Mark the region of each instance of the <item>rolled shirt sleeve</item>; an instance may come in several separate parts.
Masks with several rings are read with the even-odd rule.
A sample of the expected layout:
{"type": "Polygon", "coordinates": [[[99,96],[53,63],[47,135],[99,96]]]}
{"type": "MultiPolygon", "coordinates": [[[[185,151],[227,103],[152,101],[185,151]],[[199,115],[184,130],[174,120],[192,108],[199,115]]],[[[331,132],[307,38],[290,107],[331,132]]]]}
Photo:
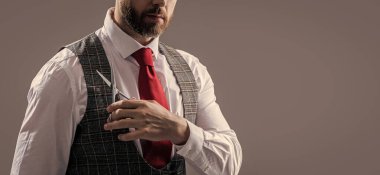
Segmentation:
{"type": "Polygon", "coordinates": [[[230,127],[224,117],[216,100],[214,89],[214,85],[206,67],[201,64],[195,57],[185,52],[178,50],[188,62],[193,71],[197,83],[199,88],[198,109],[196,125],[188,121],[188,125],[190,130],[190,135],[186,144],[181,146],[176,145],[177,153],[185,157],[186,161],[196,169],[201,174],[214,175],[212,174],[225,175],[234,175],[239,173],[242,161],[242,152],[240,144],[234,131],[230,127]],[[190,63],[189,59],[194,59],[190,63]]]}

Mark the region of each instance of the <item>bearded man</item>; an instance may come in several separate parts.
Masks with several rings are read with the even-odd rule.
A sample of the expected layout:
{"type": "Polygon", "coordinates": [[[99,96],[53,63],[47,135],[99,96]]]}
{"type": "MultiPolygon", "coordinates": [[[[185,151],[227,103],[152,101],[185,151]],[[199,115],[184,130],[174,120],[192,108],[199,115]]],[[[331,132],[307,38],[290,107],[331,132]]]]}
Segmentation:
{"type": "Polygon", "coordinates": [[[215,99],[213,82],[205,66],[201,64],[197,58],[184,51],[178,50],[159,42],[159,37],[168,27],[176,5],[177,0],[116,0],[115,6],[108,10],[103,27],[76,42],[66,46],[44,65],[33,80],[28,95],[28,106],[18,139],[12,167],[11,174],[45,175],[66,174],[186,174],[185,162],[199,174],[238,174],[242,159],[241,148],[235,133],[228,125],[215,99]]]}

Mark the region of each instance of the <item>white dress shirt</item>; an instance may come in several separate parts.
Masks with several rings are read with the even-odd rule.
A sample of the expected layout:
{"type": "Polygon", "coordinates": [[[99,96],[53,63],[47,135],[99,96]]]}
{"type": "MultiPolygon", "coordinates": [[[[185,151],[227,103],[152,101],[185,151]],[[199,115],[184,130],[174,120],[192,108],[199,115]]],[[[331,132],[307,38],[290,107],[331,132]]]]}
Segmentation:
{"type": "MultiPolygon", "coordinates": [[[[18,138],[11,171],[11,174],[46,175],[54,175],[65,174],[70,154],[70,149],[74,139],[76,127],[80,122],[86,110],[87,98],[87,91],[82,68],[78,58],[67,48],[58,53],[43,66],[33,80],[27,96],[28,102],[25,117],[20,130],[18,138]]],[[[197,119],[195,124],[187,122],[191,132],[188,140],[184,146],[175,146],[175,151],[186,159],[186,163],[194,168],[198,174],[210,174],[227,175],[238,174],[242,160],[242,151],[235,133],[228,125],[216,101],[213,82],[205,66],[201,64],[197,58],[183,51],[178,50],[189,65],[194,75],[199,90],[197,119]]],[[[113,7],[107,13],[103,27],[95,32],[102,43],[113,71],[117,88],[130,97],[135,97],[139,100],[138,83],[139,64],[130,55],[144,46],[151,48],[154,54],[154,64],[157,75],[163,86],[171,111],[179,116],[183,116],[182,98],[179,87],[166,59],[158,50],[159,38],[155,38],[149,45],[143,46],[121,30],[112,19],[113,7]]]]}

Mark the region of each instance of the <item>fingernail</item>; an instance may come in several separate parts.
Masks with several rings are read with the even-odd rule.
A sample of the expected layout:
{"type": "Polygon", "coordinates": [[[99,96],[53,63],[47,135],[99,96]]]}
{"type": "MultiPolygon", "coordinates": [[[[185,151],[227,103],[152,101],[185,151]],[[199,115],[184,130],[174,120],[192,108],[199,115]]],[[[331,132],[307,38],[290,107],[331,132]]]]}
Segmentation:
{"type": "Polygon", "coordinates": [[[105,131],[106,130],[108,129],[108,125],[106,123],[104,126],[105,131]]]}
{"type": "Polygon", "coordinates": [[[118,135],[118,139],[121,140],[121,135],[118,135]]]}

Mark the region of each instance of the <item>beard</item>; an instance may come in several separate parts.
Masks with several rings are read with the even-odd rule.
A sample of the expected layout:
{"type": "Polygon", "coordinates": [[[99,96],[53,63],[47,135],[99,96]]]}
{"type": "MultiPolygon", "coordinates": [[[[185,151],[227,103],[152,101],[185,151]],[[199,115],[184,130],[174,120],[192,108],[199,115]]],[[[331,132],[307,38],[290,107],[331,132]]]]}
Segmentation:
{"type": "Polygon", "coordinates": [[[168,19],[167,14],[162,11],[159,7],[154,7],[150,9],[144,11],[140,14],[139,15],[135,8],[131,5],[124,7],[123,9],[122,7],[122,16],[124,21],[130,26],[133,31],[139,34],[144,37],[156,37],[163,33],[168,26],[170,21],[170,19],[168,19]],[[146,14],[154,14],[163,16],[163,24],[152,22],[154,23],[149,23],[144,21],[144,20],[148,15],[146,14]]]}

